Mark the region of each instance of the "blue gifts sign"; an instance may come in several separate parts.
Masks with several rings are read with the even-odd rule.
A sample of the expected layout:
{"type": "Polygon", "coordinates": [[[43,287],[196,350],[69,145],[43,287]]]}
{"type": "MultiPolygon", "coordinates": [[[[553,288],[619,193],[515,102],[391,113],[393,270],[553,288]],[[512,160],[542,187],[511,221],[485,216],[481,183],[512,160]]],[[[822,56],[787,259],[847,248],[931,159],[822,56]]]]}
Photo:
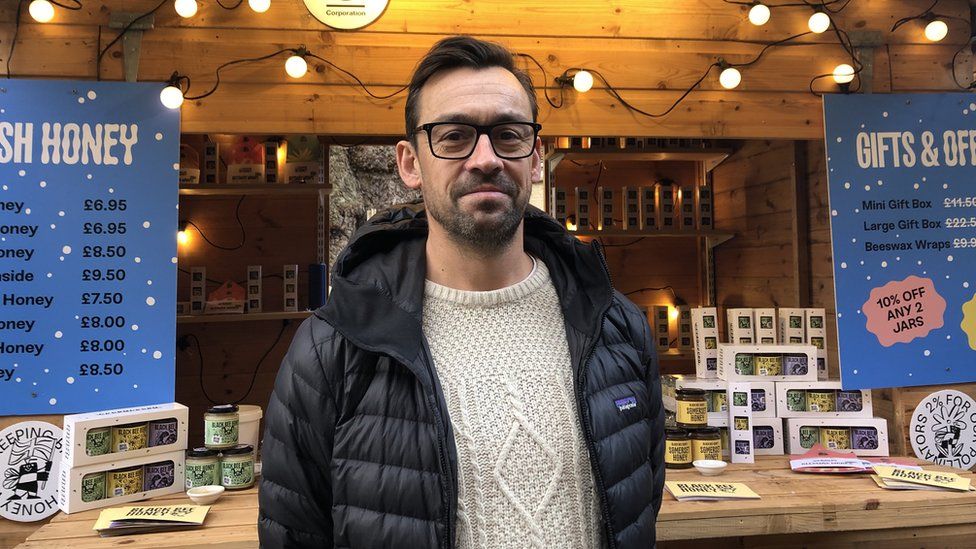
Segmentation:
{"type": "Polygon", "coordinates": [[[179,139],[179,112],[162,106],[158,97],[162,84],[7,80],[0,90],[0,396],[0,415],[72,413],[173,401],[175,381],[175,306],[179,139]]]}
{"type": "Polygon", "coordinates": [[[896,94],[888,95],[831,95],[824,98],[830,214],[840,362],[843,388],[876,388],[976,381],[976,101],[972,94],[896,94]]]}

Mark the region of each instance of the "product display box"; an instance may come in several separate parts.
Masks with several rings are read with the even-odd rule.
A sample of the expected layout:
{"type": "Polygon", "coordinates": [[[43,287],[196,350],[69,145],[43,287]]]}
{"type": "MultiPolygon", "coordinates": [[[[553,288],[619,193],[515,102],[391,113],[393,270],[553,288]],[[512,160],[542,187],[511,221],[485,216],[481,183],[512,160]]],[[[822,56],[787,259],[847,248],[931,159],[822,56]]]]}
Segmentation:
{"type": "Polygon", "coordinates": [[[817,349],[817,359],[818,379],[824,381],[829,379],[829,371],[828,366],[827,355],[826,350],[817,349]]]}
{"type": "Polygon", "coordinates": [[[717,309],[713,307],[699,307],[692,309],[692,324],[694,339],[694,346],[696,369],[696,376],[700,379],[717,378],[718,320],[717,309]]]}
{"type": "Polygon", "coordinates": [[[552,187],[551,192],[551,199],[552,215],[561,226],[565,227],[567,224],[568,211],[567,213],[567,194],[565,190],[558,187],[552,187]]]}
{"type": "Polygon", "coordinates": [[[804,344],[807,342],[805,332],[805,310],[798,308],[778,308],[779,344],[804,344]]]}
{"type": "Polygon", "coordinates": [[[580,187],[575,187],[576,210],[577,228],[578,231],[587,231],[591,230],[590,221],[590,194],[588,189],[580,187]]]}
{"type": "Polygon", "coordinates": [[[641,228],[640,193],[639,188],[623,186],[622,190],[623,222],[623,229],[630,231],[639,231],[641,228]]]}
{"type": "MultiPolygon", "coordinates": [[[[696,377],[677,374],[666,374],[661,376],[662,388],[662,397],[666,410],[676,411],[676,389],[689,388],[703,389],[707,391],[708,415],[710,426],[712,420],[720,418],[727,419],[728,415],[728,405],[726,395],[728,382],[717,379],[700,379],[696,377]]],[[[777,417],[777,408],[775,384],[771,382],[751,382],[750,399],[753,417],[772,418],[777,417]]]]}
{"type": "Polygon", "coordinates": [[[756,343],[755,335],[755,331],[753,327],[753,309],[749,308],[731,308],[726,310],[728,333],[728,342],[735,344],[740,344],[744,345],[756,343]]]}
{"type": "Polygon", "coordinates": [[[190,270],[190,314],[198,315],[204,313],[207,296],[206,293],[206,267],[191,267],[190,270]]]}
{"type": "Polygon", "coordinates": [[[842,451],[849,450],[860,456],[872,457],[889,455],[889,440],[887,422],[884,418],[789,418],[785,420],[785,435],[786,451],[792,455],[805,453],[817,442],[830,449],[842,451]]]}
{"type": "Polygon", "coordinates": [[[771,381],[775,382],[796,381],[817,381],[816,358],[816,349],[809,345],[745,345],[719,344],[718,353],[718,377],[727,381],[771,381]]]}
{"type": "Polygon", "coordinates": [[[755,455],[785,455],[784,436],[784,419],[775,417],[754,417],[752,424],[754,451],[755,455]]]}
{"type": "Polygon", "coordinates": [[[59,475],[58,502],[59,508],[66,514],[106,507],[111,507],[130,502],[138,501],[163,495],[183,492],[185,483],[185,451],[183,449],[162,454],[148,455],[127,459],[117,459],[112,461],[79,467],[70,467],[62,466],[59,475]],[[170,486],[146,491],[140,491],[121,496],[110,497],[107,492],[108,480],[105,481],[106,497],[87,502],[82,500],[82,485],[84,477],[94,473],[107,472],[171,461],[173,465],[173,481],[170,486]]]}
{"type": "Polygon", "coordinates": [[[611,188],[600,186],[597,191],[599,213],[598,222],[598,230],[611,230],[619,228],[618,224],[615,220],[620,217],[616,209],[615,191],[611,188]]]}
{"type": "Polygon", "coordinates": [[[640,187],[641,196],[642,228],[644,231],[659,230],[660,210],[660,205],[657,196],[657,186],[648,186],[646,187],[640,187]]]}
{"type": "Polygon", "coordinates": [[[873,418],[872,390],[842,390],[840,381],[818,381],[816,382],[784,382],[776,384],[776,399],[780,417],[787,418],[873,418]]]}
{"type": "Polygon", "coordinates": [[[687,305],[677,306],[678,316],[678,348],[685,351],[692,350],[694,347],[692,322],[691,309],[687,305]]]}
{"type": "Polygon", "coordinates": [[[731,463],[754,463],[753,435],[752,431],[753,419],[751,404],[751,385],[747,382],[730,382],[727,390],[729,442],[731,453],[731,463]]]}
{"type": "Polygon", "coordinates": [[[671,335],[669,325],[670,325],[669,310],[668,306],[651,306],[651,317],[656,349],[660,352],[667,352],[670,347],[671,335]]]}
{"type": "Polygon", "coordinates": [[[297,288],[298,280],[298,264],[285,264],[283,270],[283,311],[298,311],[298,292],[297,288]]]}
{"type": "Polygon", "coordinates": [[[776,321],[776,308],[757,308],[753,310],[753,324],[755,332],[755,342],[758,344],[778,344],[776,321]]]}
{"type": "Polygon", "coordinates": [[[64,416],[63,438],[62,469],[112,462],[118,462],[137,457],[160,455],[178,450],[182,452],[187,448],[187,432],[188,408],[177,402],[157,405],[101,411],[64,416]],[[86,449],[89,444],[97,445],[105,440],[94,440],[94,436],[104,437],[97,430],[133,424],[141,424],[171,418],[175,420],[175,440],[171,443],[148,447],[149,425],[146,430],[147,439],[145,448],[120,452],[111,452],[98,455],[89,455],[86,449]],[[93,440],[89,441],[89,432],[94,430],[93,440]]]}
{"type": "Polygon", "coordinates": [[[262,280],[262,265],[249,265],[247,269],[247,278],[246,285],[247,293],[246,297],[247,301],[247,312],[252,313],[257,313],[262,311],[262,280]]]}

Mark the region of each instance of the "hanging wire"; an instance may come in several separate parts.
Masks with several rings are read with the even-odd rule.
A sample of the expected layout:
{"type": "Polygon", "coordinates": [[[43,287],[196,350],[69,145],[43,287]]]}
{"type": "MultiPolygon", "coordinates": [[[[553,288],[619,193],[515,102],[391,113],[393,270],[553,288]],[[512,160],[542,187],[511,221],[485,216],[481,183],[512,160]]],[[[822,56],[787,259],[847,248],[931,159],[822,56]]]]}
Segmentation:
{"type": "Polygon", "coordinates": [[[559,86],[559,103],[557,104],[549,97],[548,90],[548,86],[549,80],[548,75],[543,65],[532,55],[525,53],[518,53],[518,52],[513,55],[520,57],[524,57],[530,59],[539,68],[543,75],[543,84],[542,88],[545,98],[551,107],[555,109],[561,108],[564,104],[563,86],[559,86]]]}
{"type": "Polygon", "coordinates": [[[402,87],[387,95],[376,95],[356,76],[352,73],[340,67],[328,60],[318,55],[309,52],[305,56],[322,61],[334,69],[350,77],[371,97],[382,100],[389,99],[398,95],[409,88],[409,84],[402,87]]]}
{"type": "Polygon", "coordinates": [[[13,55],[19,31],[23,4],[27,0],[19,0],[17,6],[15,18],[15,26],[6,62],[6,76],[9,80],[11,77],[10,66],[10,62],[13,55]]]}
{"type": "Polygon", "coordinates": [[[239,200],[235,209],[235,216],[241,231],[241,243],[235,246],[222,246],[211,241],[196,224],[189,220],[186,221],[188,225],[195,228],[206,243],[217,249],[228,251],[234,251],[242,248],[246,242],[246,231],[240,215],[240,209],[246,195],[242,195],[239,200]]]}

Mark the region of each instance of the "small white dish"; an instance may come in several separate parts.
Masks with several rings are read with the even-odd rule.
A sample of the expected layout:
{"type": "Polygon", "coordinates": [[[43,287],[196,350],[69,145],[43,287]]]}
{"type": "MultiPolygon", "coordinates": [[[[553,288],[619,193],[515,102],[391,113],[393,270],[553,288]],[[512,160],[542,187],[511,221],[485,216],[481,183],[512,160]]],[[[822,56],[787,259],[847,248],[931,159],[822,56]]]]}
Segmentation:
{"type": "Polygon", "coordinates": [[[697,460],[693,462],[693,466],[704,476],[715,476],[720,474],[724,471],[728,464],[726,462],[719,460],[697,460]]]}
{"type": "Polygon", "coordinates": [[[209,505],[215,502],[221,497],[225,490],[224,486],[212,485],[206,485],[192,488],[186,491],[187,496],[195,503],[201,505],[209,505]]]}

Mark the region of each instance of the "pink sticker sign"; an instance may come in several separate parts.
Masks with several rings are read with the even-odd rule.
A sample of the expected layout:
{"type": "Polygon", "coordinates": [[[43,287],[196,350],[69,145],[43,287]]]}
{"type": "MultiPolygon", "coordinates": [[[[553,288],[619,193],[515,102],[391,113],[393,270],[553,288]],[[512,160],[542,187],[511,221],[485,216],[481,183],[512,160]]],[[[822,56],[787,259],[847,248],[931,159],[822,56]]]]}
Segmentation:
{"type": "Polygon", "coordinates": [[[898,343],[906,343],[927,336],[931,330],[941,328],[946,307],[946,301],[936,290],[931,279],[918,277],[913,275],[902,280],[889,282],[883,286],[872,289],[869,298],[862,306],[862,311],[866,318],[866,329],[877,337],[880,344],[886,348],[898,343]]]}

